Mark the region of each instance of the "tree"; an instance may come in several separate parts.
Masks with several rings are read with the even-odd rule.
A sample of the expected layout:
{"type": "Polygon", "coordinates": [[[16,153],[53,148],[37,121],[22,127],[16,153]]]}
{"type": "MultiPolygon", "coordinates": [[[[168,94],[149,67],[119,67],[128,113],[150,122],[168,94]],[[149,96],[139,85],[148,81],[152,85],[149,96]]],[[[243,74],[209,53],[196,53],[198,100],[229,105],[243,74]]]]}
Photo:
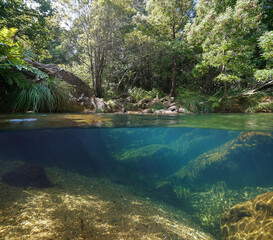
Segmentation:
{"type": "Polygon", "coordinates": [[[77,17],[73,22],[73,26],[70,35],[70,41],[73,45],[72,54],[77,55],[80,62],[86,66],[90,75],[95,95],[102,98],[103,92],[104,75],[106,67],[110,66],[113,56],[116,52],[121,50],[121,44],[124,32],[128,26],[131,17],[134,11],[133,9],[131,0],[121,1],[123,0],[105,0],[87,1],[77,0],[77,9],[71,9],[77,17]]]}
{"type": "Polygon", "coordinates": [[[26,1],[22,0],[0,0],[0,23],[1,27],[14,28],[18,29],[16,36],[18,38],[20,38],[26,48],[34,50],[39,55],[46,54],[44,50],[46,45],[49,41],[51,37],[50,30],[50,26],[48,21],[53,15],[53,10],[51,4],[51,0],[31,0],[26,1]]]}
{"type": "Polygon", "coordinates": [[[268,31],[272,31],[273,29],[273,1],[269,0],[260,0],[259,2],[261,3],[262,9],[262,22],[266,27],[268,31]]]}
{"type": "Polygon", "coordinates": [[[169,45],[172,46],[172,75],[170,96],[175,96],[175,92],[177,79],[178,70],[177,63],[177,56],[175,47],[179,44],[175,42],[181,40],[181,35],[183,35],[183,30],[186,24],[189,20],[191,16],[193,8],[193,0],[186,0],[182,1],[176,0],[147,0],[147,6],[148,16],[151,24],[153,28],[153,33],[157,36],[157,40],[167,42],[169,42],[169,45]]]}
{"type": "Polygon", "coordinates": [[[271,32],[266,32],[260,37],[259,41],[259,45],[263,52],[262,56],[267,62],[267,64],[266,69],[258,70],[255,73],[255,77],[258,81],[263,82],[270,83],[272,87],[273,81],[273,31],[269,31],[271,32]]]}
{"type": "Polygon", "coordinates": [[[199,45],[202,47],[202,51],[200,63],[196,66],[195,70],[198,72],[203,73],[211,67],[216,68],[219,74],[215,79],[216,80],[224,83],[225,88],[224,93],[224,98],[226,95],[227,87],[226,82],[238,81],[242,78],[250,78],[253,76],[254,64],[249,60],[252,58],[259,34],[259,28],[261,20],[261,9],[257,0],[249,0],[225,1],[231,4],[225,9],[217,6],[223,2],[218,0],[208,1],[203,0],[198,2],[197,7],[197,17],[192,24],[188,24],[186,28],[187,36],[188,41],[193,45],[199,45]]]}

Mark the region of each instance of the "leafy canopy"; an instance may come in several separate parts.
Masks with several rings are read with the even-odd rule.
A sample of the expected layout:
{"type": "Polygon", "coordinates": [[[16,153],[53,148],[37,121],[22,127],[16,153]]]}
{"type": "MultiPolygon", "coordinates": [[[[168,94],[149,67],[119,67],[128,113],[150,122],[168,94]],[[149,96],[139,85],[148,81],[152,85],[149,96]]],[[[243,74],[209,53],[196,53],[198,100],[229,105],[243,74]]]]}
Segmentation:
{"type": "Polygon", "coordinates": [[[218,69],[219,74],[214,80],[223,81],[234,81],[246,76],[251,76],[254,66],[250,59],[252,58],[255,47],[257,37],[259,34],[259,27],[261,19],[261,9],[257,0],[245,0],[229,1],[228,7],[225,9],[220,6],[222,2],[217,0],[207,1],[203,0],[198,2],[197,7],[197,16],[192,23],[186,26],[187,38],[190,43],[196,46],[201,46],[202,50],[201,59],[200,63],[195,68],[196,73],[202,74],[208,70],[211,67],[218,69]]]}

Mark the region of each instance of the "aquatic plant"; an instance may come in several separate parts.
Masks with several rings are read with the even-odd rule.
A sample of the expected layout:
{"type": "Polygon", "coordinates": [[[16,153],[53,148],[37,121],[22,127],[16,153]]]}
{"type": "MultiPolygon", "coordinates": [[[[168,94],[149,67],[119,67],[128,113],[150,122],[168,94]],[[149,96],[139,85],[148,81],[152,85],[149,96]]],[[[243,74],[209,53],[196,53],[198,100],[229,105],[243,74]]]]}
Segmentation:
{"type": "Polygon", "coordinates": [[[174,188],[175,195],[176,193],[177,198],[182,199],[186,199],[190,198],[191,194],[191,192],[189,188],[188,187],[176,186],[174,188]]]}
{"type": "Polygon", "coordinates": [[[151,145],[145,146],[135,149],[136,148],[128,149],[126,151],[118,153],[116,156],[117,159],[122,161],[131,159],[132,160],[138,160],[145,157],[154,155],[157,152],[162,149],[166,148],[166,146],[158,144],[155,144],[151,145]]]}

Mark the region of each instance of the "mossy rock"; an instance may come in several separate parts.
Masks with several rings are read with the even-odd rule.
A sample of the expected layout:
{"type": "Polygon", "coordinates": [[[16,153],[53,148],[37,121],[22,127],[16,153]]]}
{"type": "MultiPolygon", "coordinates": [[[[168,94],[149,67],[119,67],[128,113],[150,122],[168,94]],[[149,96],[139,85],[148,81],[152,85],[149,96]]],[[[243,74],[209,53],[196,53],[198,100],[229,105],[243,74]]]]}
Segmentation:
{"type": "Polygon", "coordinates": [[[273,137],[271,133],[261,132],[242,132],[237,139],[231,141],[225,144],[220,147],[205,153],[192,160],[184,167],[171,177],[172,181],[177,182],[178,180],[182,184],[196,190],[203,190],[207,187],[220,181],[225,181],[230,188],[237,188],[247,186],[252,186],[272,184],[273,180],[272,170],[273,166],[272,158],[273,154],[273,137]]]}
{"type": "Polygon", "coordinates": [[[247,240],[256,239],[273,239],[272,234],[273,236],[273,192],[269,192],[258,196],[252,200],[245,202],[237,204],[231,208],[222,216],[221,221],[222,240],[237,239],[243,239],[247,240]]]}
{"type": "Polygon", "coordinates": [[[157,144],[153,144],[137,148],[127,149],[124,151],[115,155],[115,158],[120,161],[130,169],[134,171],[140,172],[144,174],[155,174],[161,176],[166,176],[179,169],[179,163],[176,159],[179,157],[178,153],[171,148],[165,145],[157,144]]]}

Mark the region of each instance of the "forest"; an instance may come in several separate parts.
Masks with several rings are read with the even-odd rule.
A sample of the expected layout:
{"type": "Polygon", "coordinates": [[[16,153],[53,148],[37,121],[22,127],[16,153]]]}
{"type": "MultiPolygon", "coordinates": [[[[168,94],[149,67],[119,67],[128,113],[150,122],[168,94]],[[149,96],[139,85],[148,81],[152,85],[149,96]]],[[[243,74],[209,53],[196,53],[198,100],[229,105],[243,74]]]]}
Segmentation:
{"type": "MultiPolygon", "coordinates": [[[[192,112],[273,112],[273,1],[269,0],[0,0],[0,112],[24,112],[28,111],[45,112],[82,111],[78,108],[70,109],[71,92],[76,91],[71,84],[32,63],[40,63],[44,66],[56,66],[74,74],[90,87],[90,96],[103,99],[110,104],[119,99],[127,99],[130,103],[126,104],[128,110],[136,110],[137,106],[133,103],[145,99],[166,98],[174,98],[176,103],[192,112]]],[[[154,109],[163,108],[162,103],[158,102],[154,109]]]]}

